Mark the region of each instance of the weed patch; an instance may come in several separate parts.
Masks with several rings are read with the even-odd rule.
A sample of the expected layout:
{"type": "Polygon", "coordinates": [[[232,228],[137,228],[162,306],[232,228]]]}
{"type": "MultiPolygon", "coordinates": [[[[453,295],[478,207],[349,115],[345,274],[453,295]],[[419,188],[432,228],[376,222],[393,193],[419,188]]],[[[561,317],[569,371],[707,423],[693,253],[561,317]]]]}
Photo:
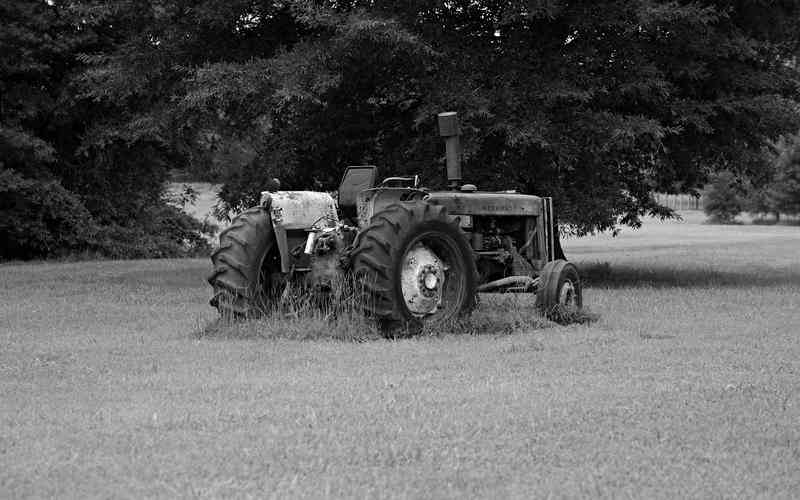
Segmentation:
{"type": "Polygon", "coordinates": [[[277,338],[300,340],[332,340],[362,342],[388,337],[397,339],[414,336],[437,337],[452,335],[484,335],[505,336],[553,327],[554,322],[562,325],[591,323],[598,319],[599,315],[585,309],[577,311],[559,309],[552,321],[542,317],[535,307],[535,298],[530,295],[510,295],[490,294],[481,296],[482,302],[470,316],[450,321],[424,325],[417,331],[397,329],[389,331],[382,330],[376,322],[363,314],[358,294],[346,294],[338,299],[330,297],[320,299],[309,295],[295,294],[286,303],[262,307],[260,316],[253,318],[237,317],[229,314],[196,328],[192,335],[198,338],[260,339],[277,338]]]}
{"type": "Polygon", "coordinates": [[[595,322],[600,318],[599,314],[592,312],[586,308],[582,308],[578,309],[570,307],[566,307],[561,305],[556,305],[548,314],[548,316],[552,321],[561,325],[580,324],[587,324],[595,322]]]}
{"type": "Polygon", "coordinates": [[[245,317],[227,313],[233,308],[224,308],[225,313],[220,318],[195,332],[196,337],[249,338],[281,338],[297,340],[314,340],[325,339],[360,342],[381,337],[375,324],[363,316],[362,309],[362,294],[358,292],[358,285],[349,277],[338,283],[334,283],[329,290],[315,292],[298,287],[287,287],[271,301],[267,297],[262,301],[255,317],[245,317]]]}

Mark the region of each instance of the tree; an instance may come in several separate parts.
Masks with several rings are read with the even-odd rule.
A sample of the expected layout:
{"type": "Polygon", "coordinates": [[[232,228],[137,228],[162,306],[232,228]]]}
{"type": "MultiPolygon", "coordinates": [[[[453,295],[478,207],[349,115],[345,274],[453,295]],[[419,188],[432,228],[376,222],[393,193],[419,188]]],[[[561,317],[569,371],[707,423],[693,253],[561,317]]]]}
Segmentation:
{"type": "Polygon", "coordinates": [[[712,222],[727,224],[733,223],[735,217],[743,211],[744,205],[744,194],[741,179],[737,179],[733,172],[723,171],[712,175],[705,194],[704,211],[710,218],[712,222]]]}
{"type": "Polygon", "coordinates": [[[476,172],[482,164],[495,167],[481,184],[498,185],[511,179],[521,189],[553,195],[563,216],[578,232],[610,228],[617,222],[636,224],[641,213],[666,214],[647,195],[651,190],[686,191],[700,186],[712,170],[735,169],[746,175],[755,175],[764,167],[759,152],[766,138],[774,138],[797,122],[798,75],[782,61],[797,49],[798,3],[720,2],[556,2],[462,2],[410,16],[436,51],[444,54],[436,96],[424,111],[428,117],[438,107],[465,109],[470,130],[468,171],[476,172]]]}
{"type": "Polygon", "coordinates": [[[779,153],[775,162],[775,178],[770,191],[771,204],[775,212],[791,215],[800,214],[800,133],[786,136],[779,144],[779,153]]]}
{"type": "Polygon", "coordinates": [[[59,156],[59,140],[70,135],[58,115],[59,90],[73,65],[71,54],[83,41],[82,35],[74,32],[57,14],[54,7],[43,2],[17,2],[0,0],[0,15],[3,19],[3,28],[0,32],[0,118],[0,240],[4,242],[0,249],[0,257],[26,257],[49,254],[58,251],[78,250],[88,244],[94,229],[94,222],[78,195],[63,186],[56,173],[59,156]]]}
{"type": "Polygon", "coordinates": [[[383,0],[249,1],[172,0],[156,3],[132,0],[116,3],[76,2],[90,28],[111,39],[81,59],[89,66],[76,81],[81,104],[92,112],[92,125],[80,150],[94,159],[160,178],[168,165],[180,165],[226,183],[222,193],[227,209],[252,204],[267,179],[278,175],[288,188],[334,188],[346,164],[377,163],[385,174],[422,173],[428,185],[441,185],[442,149],[434,127],[437,111],[459,110],[463,123],[466,177],[483,188],[512,188],[555,197],[561,219],[576,233],[610,229],[621,223],[636,226],[642,214],[669,215],[669,210],[656,204],[649,193],[656,189],[670,192],[695,190],[715,171],[732,170],[744,178],[761,176],[765,167],[760,151],[765,142],[800,125],[798,68],[784,63],[798,53],[800,2],[623,0],[615,2],[426,0],[399,3],[383,0]]]}
{"type": "Polygon", "coordinates": [[[746,208],[753,213],[762,214],[773,213],[777,222],[782,214],[792,215],[800,213],[800,133],[780,137],[778,141],[769,144],[765,151],[765,155],[768,165],[760,182],[756,183],[751,180],[747,185],[747,191],[746,208]]]}
{"type": "MultiPolygon", "coordinates": [[[[701,186],[712,171],[733,169],[745,176],[758,176],[764,167],[760,151],[763,143],[798,124],[798,73],[783,62],[797,51],[799,3],[626,1],[620,2],[397,2],[372,1],[296,2],[285,8],[282,20],[293,29],[293,38],[271,56],[268,51],[255,60],[211,61],[195,69],[182,100],[185,123],[202,123],[215,129],[213,138],[231,137],[248,144],[253,156],[221,171],[228,184],[223,194],[231,205],[250,202],[262,178],[276,174],[298,187],[317,181],[331,189],[347,162],[375,162],[387,173],[429,172],[427,183],[437,185],[441,151],[435,132],[435,113],[449,108],[461,112],[465,137],[465,172],[483,188],[516,188],[555,197],[562,217],[578,233],[612,228],[618,223],[637,225],[642,214],[668,215],[670,211],[653,203],[651,190],[690,191],[701,186]],[[260,139],[246,138],[248,126],[260,139]]],[[[246,8],[237,15],[253,22],[252,31],[266,21],[246,8]]]]}
{"type": "MultiPolygon", "coordinates": [[[[87,251],[119,257],[173,255],[195,250],[206,245],[198,233],[199,224],[165,203],[163,194],[166,165],[160,143],[141,129],[155,128],[147,117],[130,120],[127,128],[115,135],[106,133],[107,112],[112,111],[93,95],[80,92],[81,76],[93,57],[84,54],[114,52],[123,40],[134,37],[135,27],[129,31],[111,21],[122,20],[116,7],[97,5],[81,2],[0,0],[0,17],[4,18],[0,36],[0,163],[0,238],[4,243],[0,250],[0,258],[28,258],[87,251]]],[[[133,104],[129,102],[124,116],[134,116],[133,104]]]]}

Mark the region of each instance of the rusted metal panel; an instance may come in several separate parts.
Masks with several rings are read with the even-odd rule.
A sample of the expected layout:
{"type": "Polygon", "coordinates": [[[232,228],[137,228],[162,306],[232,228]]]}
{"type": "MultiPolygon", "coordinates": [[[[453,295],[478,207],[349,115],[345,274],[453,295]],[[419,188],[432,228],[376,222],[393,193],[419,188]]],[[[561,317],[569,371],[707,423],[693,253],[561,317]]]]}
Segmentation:
{"type": "Polygon", "coordinates": [[[318,229],[335,226],[338,222],[336,203],[331,195],[324,192],[302,191],[279,191],[277,192],[262,192],[261,201],[262,206],[268,204],[277,244],[280,253],[282,272],[289,272],[291,268],[291,259],[290,250],[287,239],[287,231],[318,229]]]}
{"type": "Polygon", "coordinates": [[[331,195],[324,192],[302,191],[279,191],[274,193],[266,192],[262,193],[262,203],[267,195],[270,200],[270,214],[274,225],[281,225],[287,230],[332,227],[338,222],[338,218],[335,201],[331,195]]]}

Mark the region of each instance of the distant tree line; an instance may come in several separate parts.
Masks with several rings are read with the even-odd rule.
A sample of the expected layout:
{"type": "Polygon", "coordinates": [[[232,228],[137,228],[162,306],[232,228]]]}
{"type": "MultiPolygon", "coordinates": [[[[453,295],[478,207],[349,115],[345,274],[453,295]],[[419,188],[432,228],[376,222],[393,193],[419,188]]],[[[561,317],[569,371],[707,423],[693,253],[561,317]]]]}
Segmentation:
{"type": "Polygon", "coordinates": [[[780,221],[782,215],[800,216],[800,132],[780,137],[778,141],[768,145],[764,154],[767,159],[767,164],[759,182],[743,177],[732,171],[722,171],[712,175],[706,191],[705,211],[714,222],[731,223],[740,214],[745,211],[758,216],[771,216],[776,222],[780,221]]]}
{"type": "Polygon", "coordinates": [[[191,253],[202,247],[197,224],[164,200],[164,183],[171,168],[187,170],[195,177],[223,182],[221,211],[251,205],[268,178],[279,177],[286,188],[334,188],[347,164],[376,163],[385,175],[421,173],[429,187],[441,184],[442,147],[434,129],[437,111],[457,110],[462,116],[466,178],[484,188],[510,188],[554,197],[561,219],[575,234],[610,229],[619,224],[638,225],[642,214],[670,215],[649,196],[652,191],[693,192],[716,172],[728,171],[761,187],[773,179],[764,146],[800,126],[800,77],[795,64],[800,39],[800,0],[773,2],[754,0],[720,1],[417,0],[409,3],[384,0],[120,0],[115,2],[50,0],[0,0],[0,258],[22,258],[85,251],[114,256],[152,256],[191,253]]]}

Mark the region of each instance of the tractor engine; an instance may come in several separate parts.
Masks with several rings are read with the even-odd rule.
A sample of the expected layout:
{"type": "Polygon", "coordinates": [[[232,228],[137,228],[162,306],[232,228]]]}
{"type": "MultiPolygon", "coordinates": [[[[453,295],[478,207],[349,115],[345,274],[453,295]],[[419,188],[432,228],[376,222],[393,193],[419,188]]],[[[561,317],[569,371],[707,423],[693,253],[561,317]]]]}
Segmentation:
{"type": "Polygon", "coordinates": [[[357,229],[340,223],[336,227],[313,231],[309,233],[305,249],[305,253],[310,256],[309,271],[306,276],[306,286],[310,287],[314,292],[327,294],[331,293],[335,295],[339,293],[344,282],[343,269],[346,263],[342,260],[346,258],[344,252],[353,242],[357,229]]]}
{"type": "Polygon", "coordinates": [[[534,269],[532,264],[521,253],[525,245],[524,237],[525,225],[524,220],[506,217],[475,217],[473,230],[470,234],[471,246],[478,256],[476,263],[481,282],[485,283],[511,276],[530,275],[534,269]]]}

